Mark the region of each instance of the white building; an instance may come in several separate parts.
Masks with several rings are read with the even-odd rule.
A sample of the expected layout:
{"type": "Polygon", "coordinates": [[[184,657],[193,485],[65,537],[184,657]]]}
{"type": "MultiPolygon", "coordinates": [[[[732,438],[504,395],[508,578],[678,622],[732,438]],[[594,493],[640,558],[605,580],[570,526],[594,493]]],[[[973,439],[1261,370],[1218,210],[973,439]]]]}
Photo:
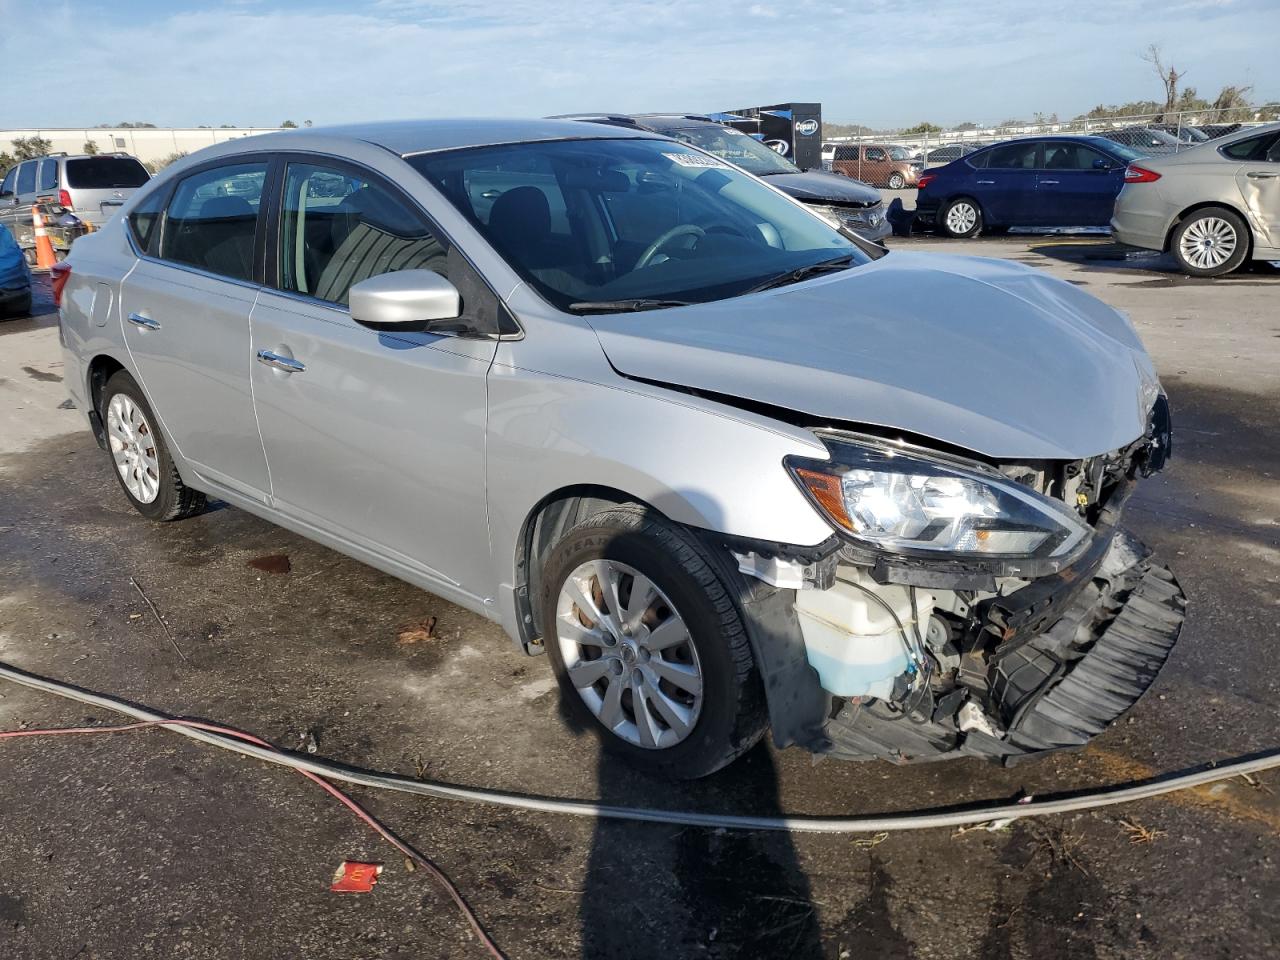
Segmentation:
{"type": "Polygon", "coordinates": [[[277,128],[237,128],[233,129],[183,128],[45,128],[0,130],[0,153],[13,153],[12,140],[37,136],[51,141],[50,151],[77,154],[85,153],[85,144],[90,141],[96,145],[98,153],[126,152],[145,162],[156,161],[179,152],[190,153],[212,144],[255,134],[273,132],[277,128]]]}

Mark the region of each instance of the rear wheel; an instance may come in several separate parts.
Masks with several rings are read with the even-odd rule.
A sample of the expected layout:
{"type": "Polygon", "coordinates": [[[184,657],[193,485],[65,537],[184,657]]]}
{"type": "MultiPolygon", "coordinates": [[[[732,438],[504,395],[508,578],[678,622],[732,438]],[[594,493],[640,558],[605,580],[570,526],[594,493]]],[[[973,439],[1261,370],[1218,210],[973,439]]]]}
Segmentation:
{"type": "Polygon", "coordinates": [[[1248,255],[1249,237],[1246,224],[1237,214],[1225,208],[1211,207],[1196,211],[1181,222],[1173,232],[1171,250],[1182,271],[1192,276],[1215,277],[1234,271],[1242,264],[1248,255]]]}
{"type": "Polygon", "coordinates": [[[103,390],[99,412],[107,437],[108,449],[116,478],[135,509],[149,519],[164,521],[180,519],[200,512],[206,504],[205,495],[185,485],[178,473],[164,440],[156,426],[157,420],[136,381],[122,369],[110,378],[103,390]]]}
{"type": "Polygon", "coordinates": [[[982,229],[982,216],[976,202],[968,198],[962,197],[951,201],[942,211],[939,221],[945,234],[954,238],[966,238],[975,236],[982,229]]]}
{"type": "Polygon", "coordinates": [[[763,691],[736,601],[699,541],[686,530],[637,506],[621,506],[588,517],[568,532],[545,560],[541,602],[543,637],[568,710],[599,736],[605,748],[643,769],[682,780],[706,776],[729,763],[757,742],[768,724],[763,691]]]}

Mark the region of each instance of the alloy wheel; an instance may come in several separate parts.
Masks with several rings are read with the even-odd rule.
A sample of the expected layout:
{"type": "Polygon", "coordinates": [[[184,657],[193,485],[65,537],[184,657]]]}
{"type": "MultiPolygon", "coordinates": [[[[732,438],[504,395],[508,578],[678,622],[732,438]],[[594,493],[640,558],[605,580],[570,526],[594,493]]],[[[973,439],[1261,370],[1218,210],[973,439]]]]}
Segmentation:
{"type": "Polygon", "coordinates": [[[160,473],[158,453],[153,429],[136,403],[127,394],[119,393],[112,397],[107,407],[106,426],[111,455],[126,488],[135,499],[144,504],[154,503],[160,492],[160,473]]]}
{"type": "Polygon", "coordinates": [[[601,559],[580,564],[566,579],[557,599],[556,622],[557,642],[570,681],[590,711],[612,733],[631,744],[648,749],[666,749],[681,743],[693,732],[703,704],[703,675],[698,655],[685,622],[670,601],[654,583],[637,569],[616,561],[601,559]]]}
{"type": "Polygon", "coordinates": [[[976,208],[971,204],[965,201],[961,201],[952,205],[947,211],[945,222],[949,231],[958,235],[967,233],[975,227],[978,215],[976,208]]]}
{"type": "Polygon", "coordinates": [[[1232,257],[1239,242],[1234,227],[1224,219],[1214,216],[1206,216],[1191,223],[1183,233],[1179,241],[1179,251],[1185,262],[1197,269],[1207,270],[1219,267],[1232,257]]]}

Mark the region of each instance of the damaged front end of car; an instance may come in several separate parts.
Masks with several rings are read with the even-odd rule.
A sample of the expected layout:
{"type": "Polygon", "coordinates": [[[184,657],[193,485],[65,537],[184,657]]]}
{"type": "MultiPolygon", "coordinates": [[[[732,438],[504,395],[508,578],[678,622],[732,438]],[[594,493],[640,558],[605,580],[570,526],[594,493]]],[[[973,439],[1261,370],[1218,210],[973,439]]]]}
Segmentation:
{"type": "Polygon", "coordinates": [[[1168,400],[1161,394],[1152,406],[1146,434],[1124,448],[1074,462],[984,463],[877,436],[834,430],[814,430],[830,452],[828,460],[790,458],[786,466],[803,491],[838,531],[829,543],[800,555],[751,544],[729,545],[750,586],[744,605],[757,640],[777,745],[797,744],[819,755],[906,763],[973,755],[1008,763],[1041,752],[1082,746],[1122,716],[1149,689],[1177,641],[1186,601],[1172,573],[1118,525],[1121,511],[1136,482],[1161,468],[1172,451],[1168,400]]]}

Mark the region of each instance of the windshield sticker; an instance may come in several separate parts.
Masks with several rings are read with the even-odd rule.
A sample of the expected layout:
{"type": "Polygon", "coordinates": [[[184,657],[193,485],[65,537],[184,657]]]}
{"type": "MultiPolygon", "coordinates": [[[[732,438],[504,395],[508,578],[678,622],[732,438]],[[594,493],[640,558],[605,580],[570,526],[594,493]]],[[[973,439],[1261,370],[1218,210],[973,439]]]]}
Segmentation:
{"type": "Polygon", "coordinates": [[[690,168],[729,168],[728,164],[711,156],[701,154],[681,153],[664,153],[663,155],[674,163],[680,166],[690,168]]]}

